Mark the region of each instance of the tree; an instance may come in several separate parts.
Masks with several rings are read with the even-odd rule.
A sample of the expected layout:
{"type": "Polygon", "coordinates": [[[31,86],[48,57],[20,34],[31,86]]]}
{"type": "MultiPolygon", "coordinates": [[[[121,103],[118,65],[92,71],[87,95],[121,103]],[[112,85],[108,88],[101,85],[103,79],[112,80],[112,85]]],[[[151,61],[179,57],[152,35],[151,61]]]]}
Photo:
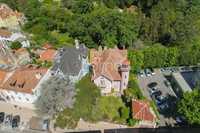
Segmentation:
{"type": "Polygon", "coordinates": [[[199,89],[196,89],[191,92],[187,92],[183,94],[183,97],[178,104],[178,112],[184,116],[186,117],[187,121],[191,124],[198,124],[199,126],[200,122],[200,93],[199,89]]]}
{"type": "Polygon", "coordinates": [[[18,49],[22,47],[22,44],[20,42],[16,41],[14,42],[12,42],[10,48],[13,49],[17,50],[18,49]]]}
{"type": "Polygon", "coordinates": [[[36,106],[40,114],[41,113],[47,115],[48,115],[51,117],[55,115],[57,113],[61,111],[65,108],[71,108],[73,107],[74,99],[75,94],[73,85],[71,84],[69,80],[63,79],[59,77],[55,76],[49,79],[41,85],[39,96],[35,103],[36,106]]]}
{"type": "Polygon", "coordinates": [[[94,121],[98,120],[97,117],[99,118],[99,114],[94,113],[93,109],[96,104],[98,98],[99,100],[100,96],[100,91],[96,86],[95,84],[91,82],[91,77],[88,75],[87,75],[81,79],[76,85],[76,97],[75,95],[76,100],[74,104],[73,108],[69,109],[69,108],[64,109],[63,111],[57,114],[56,123],[56,125],[62,128],[66,127],[69,128],[74,128],[77,124],[80,118],[81,118],[87,121],[94,121]]]}
{"type": "Polygon", "coordinates": [[[136,73],[140,71],[144,66],[144,55],[142,51],[140,50],[129,50],[128,53],[128,57],[130,61],[131,65],[131,72],[136,73]]]}
{"type": "MultiPolygon", "coordinates": [[[[120,98],[112,96],[105,96],[101,97],[101,98],[97,100],[96,105],[95,107],[94,105],[94,111],[93,109],[94,113],[93,111],[94,114],[98,114],[99,118],[99,120],[117,121],[120,121],[121,116],[120,115],[120,109],[124,108],[126,107],[125,106],[120,98]]],[[[122,117],[126,119],[126,114],[123,114],[122,117]]],[[[128,111],[125,109],[125,110],[123,109],[123,111],[128,111]]],[[[127,112],[122,112],[125,113],[127,112]]]]}

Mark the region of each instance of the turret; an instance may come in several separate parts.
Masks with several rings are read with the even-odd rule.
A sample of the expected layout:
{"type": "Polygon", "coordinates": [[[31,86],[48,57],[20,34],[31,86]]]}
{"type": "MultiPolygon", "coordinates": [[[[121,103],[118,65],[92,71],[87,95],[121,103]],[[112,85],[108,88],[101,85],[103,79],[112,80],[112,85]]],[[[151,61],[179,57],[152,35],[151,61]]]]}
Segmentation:
{"type": "Polygon", "coordinates": [[[121,76],[122,80],[121,81],[121,92],[123,92],[123,90],[127,88],[129,79],[129,76],[130,64],[128,60],[125,60],[122,64],[119,69],[121,76]]]}

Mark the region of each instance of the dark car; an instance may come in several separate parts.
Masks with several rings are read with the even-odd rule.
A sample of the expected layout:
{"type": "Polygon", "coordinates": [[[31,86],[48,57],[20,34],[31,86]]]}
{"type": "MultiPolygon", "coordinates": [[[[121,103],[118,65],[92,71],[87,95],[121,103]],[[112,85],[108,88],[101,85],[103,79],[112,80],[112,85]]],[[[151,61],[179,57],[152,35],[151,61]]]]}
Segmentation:
{"type": "Polygon", "coordinates": [[[17,115],[13,117],[12,124],[12,128],[15,128],[19,126],[20,121],[20,117],[21,116],[17,115]]]}
{"type": "Polygon", "coordinates": [[[8,125],[11,123],[12,119],[12,114],[9,114],[5,116],[5,124],[9,124],[8,125]]]}
{"type": "Polygon", "coordinates": [[[166,98],[166,97],[160,95],[160,96],[155,97],[155,98],[157,105],[159,105],[163,104],[167,101],[166,98]]]}
{"type": "Polygon", "coordinates": [[[1,124],[4,120],[5,114],[4,112],[0,112],[0,122],[1,124]]]}
{"type": "Polygon", "coordinates": [[[157,90],[152,93],[150,93],[152,98],[155,99],[159,96],[163,95],[161,94],[163,93],[159,90],[157,90]]]}
{"type": "Polygon", "coordinates": [[[181,116],[177,116],[176,119],[176,121],[177,125],[181,126],[185,126],[188,125],[188,124],[185,117],[181,116]]]}

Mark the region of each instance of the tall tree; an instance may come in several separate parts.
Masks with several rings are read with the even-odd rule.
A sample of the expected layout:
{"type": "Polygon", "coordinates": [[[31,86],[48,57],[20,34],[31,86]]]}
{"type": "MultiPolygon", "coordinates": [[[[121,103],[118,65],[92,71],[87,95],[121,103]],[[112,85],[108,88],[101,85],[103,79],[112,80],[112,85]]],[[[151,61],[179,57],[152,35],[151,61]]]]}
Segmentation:
{"type": "Polygon", "coordinates": [[[42,84],[40,90],[40,95],[38,99],[36,100],[35,104],[39,112],[40,113],[51,116],[55,115],[56,113],[61,111],[65,108],[70,108],[73,106],[74,100],[75,91],[74,90],[74,86],[69,82],[71,81],[55,76],[57,77],[52,77],[42,84]]]}
{"type": "Polygon", "coordinates": [[[199,126],[200,122],[200,93],[199,89],[197,89],[191,92],[187,92],[183,94],[183,98],[181,100],[178,105],[178,112],[186,117],[186,118],[190,124],[198,124],[199,126]]]}

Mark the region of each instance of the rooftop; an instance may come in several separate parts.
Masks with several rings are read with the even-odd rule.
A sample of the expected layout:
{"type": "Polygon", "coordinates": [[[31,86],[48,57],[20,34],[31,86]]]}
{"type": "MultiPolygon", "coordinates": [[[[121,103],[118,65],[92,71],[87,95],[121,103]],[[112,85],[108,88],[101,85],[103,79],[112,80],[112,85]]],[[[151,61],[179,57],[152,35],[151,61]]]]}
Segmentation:
{"type": "Polygon", "coordinates": [[[40,60],[45,61],[53,61],[54,58],[56,54],[56,50],[52,49],[47,49],[43,51],[40,55],[40,60]]]}
{"type": "Polygon", "coordinates": [[[190,92],[193,90],[191,88],[181,74],[182,73],[173,73],[172,75],[176,81],[179,86],[183,91],[184,92],[189,91],[190,92]]]}
{"type": "Polygon", "coordinates": [[[68,75],[78,75],[80,71],[82,66],[81,67],[82,63],[82,58],[86,58],[87,56],[87,51],[88,51],[86,47],[84,45],[80,45],[80,46],[76,48],[77,47],[66,47],[59,50],[56,58],[58,58],[55,60],[55,64],[52,69],[52,70],[57,71],[59,69],[63,74],[68,75]]]}
{"type": "Polygon", "coordinates": [[[136,100],[132,100],[132,108],[133,118],[146,121],[152,121],[152,123],[155,119],[155,117],[153,113],[150,108],[149,102],[148,101],[136,100]]]}
{"type": "Polygon", "coordinates": [[[32,91],[36,86],[39,82],[42,77],[44,76],[48,69],[46,68],[37,68],[39,67],[28,65],[30,66],[26,66],[19,68],[17,68],[2,85],[1,89],[12,90],[18,92],[28,93],[32,93],[32,91]]]}
{"type": "Polygon", "coordinates": [[[114,49],[100,50],[98,51],[94,49],[93,48],[90,52],[90,62],[93,66],[94,74],[93,79],[94,79],[102,75],[103,76],[104,76],[111,80],[121,80],[121,76],[119,72],[119,66],[122,65],[129,65],[130,63],[127,58],[127,50],[121,50],[116,48],[114,49]]]}

